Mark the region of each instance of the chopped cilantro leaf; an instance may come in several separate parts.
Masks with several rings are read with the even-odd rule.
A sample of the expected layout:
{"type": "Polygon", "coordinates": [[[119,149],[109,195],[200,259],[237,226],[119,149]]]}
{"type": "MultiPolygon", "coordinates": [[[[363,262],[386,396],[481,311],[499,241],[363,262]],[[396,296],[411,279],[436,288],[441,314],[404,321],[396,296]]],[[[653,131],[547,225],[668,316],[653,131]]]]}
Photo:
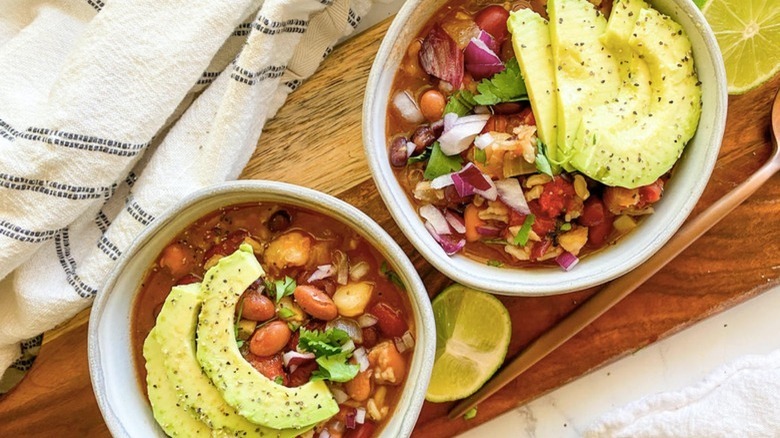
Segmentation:
{"type": "Polygon", "coordinates": [[[455,113],[460,117],[467,115],[473,108],[477,104],[474,100],[474,96],[470,91],[463,89],[465,90],[460,90],[451,95],[444,109],[443,114],[455,113]]]}
{"type": "Polygon", "coordinates": [[[463,417],[465,421],[466,420],[469,420],[474,418],[477,414],[477,407],[474,407],[465,413],[463,417]]]}
{"type": "Polygon", "coordinates": [[[418,154],[419,155],[409,157],[407,161],[407,164],[412,164],[418,162],[423,162],[428,161],[431,156],[432,152],[432,146],[429,146],[424,149],[422,153],[418,154]]]}
{"type": "Polygon", "coordinates": [[[550,176],[553,176],[553,171],[550,163],[547,157],[546,146],[538,137],[537,140],[537,154],[535,158],[535,164],[537,169],[541,172],[550,176]]]}
{"type": "Polygon", "coordinates": [[[274,382],[278,385],[282,385],[284,380],[283,381],[283,377],[279,376],[277,376],[274,378],[274,382]]]}
{"type": "Polygon", "coordinates": [[[314,353],[317,357],[333,355],[342,353],[342,346],[350,340],[349,336],[346,331],[337,328],[333,328],[323,331],[316,330],[310,331],[302,327],[300,334],[299,343],[298,345],[300,349],[314,353]]]}
{"type": "Polygon", "coordinates": [[[447,156],[441,151],[438,141],[433,144],[431,156],[427,164],[424,174],[424,179],[431,180],[439,176],[460,170],[462,167],[462,160],[461,155],[447,156]]]}
{"type": "Polygon", "coordinates": [[[240,348],[243,346],[245,341],[241,340],[237,340],[236,343],[237,343],[237,347],[240,348]]]}
{"type": "Polygon", "coordinates": [[[564,223],[560,226],[560,230],[563,231],[567,231],[571,230],[572,226],[571,223],[564,223]]]}
{"type": "Polygon", "coordinates": [[[518,231],[514,238],[514,244],[518,246],[524,246],[527,242],[529,238],[530,231],[536,217],[532,214],[526,216],[524,221],[521,227],[518,231]]]}
{"type": "Polygon", "coordinates": [[[403,290],[405,290],[405,286],[402,281],[399,275],[394,271],[389,268],[386,261],[383,261],[380,270],[382,274],[398,287],[403,290]]]}
{"type": "Polygon", "coordinates": [[[487,264],[488,266],[499,267],[503,266],[503,263],[500,261],[491,259],[487,261],[487,264]]]}
{"type": "Polygon", "coordinates": [[[319,369],[313,372],[311,380],[318,380],[325,379],[336,382],[346,382],[353,379],[359,371],[359,365],[355,364],[349,364],[347,361],[351,353],[344,352],[336,355],[319,357],[315,360],[319,364],[319,369]]]}
{"type": "Polygon", "coordinates": [[[484,105],[494,105],[498,103],[524,100],[528,100],[527,91],[516,58],[513,58],[505,63],[505,70],[489,78],[483,79],[477,86],[479,94],[474,96],[474,100],[477,104],[484,105]]]}
{"type": "Polygon", "coordinates": [[[285,278],[274,282],[266,281],[265,285],[269,295],[274,294],[277,304],[283,297],[287,296],[292,295],[297,285],[295,280],[289,276],[285,276],[285,278]]]}

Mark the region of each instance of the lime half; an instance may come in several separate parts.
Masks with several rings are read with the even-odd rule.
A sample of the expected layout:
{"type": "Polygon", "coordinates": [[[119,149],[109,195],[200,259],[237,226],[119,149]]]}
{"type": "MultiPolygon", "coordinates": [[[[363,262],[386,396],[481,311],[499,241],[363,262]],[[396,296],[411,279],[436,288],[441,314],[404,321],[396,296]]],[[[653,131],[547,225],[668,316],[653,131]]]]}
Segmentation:
{"type": "Polygon", "coordinates": [[[704,6],[702,10],[715,35],[723,55],[728,83],[728,93],[733,94],[742,94],[764,83],[780,70],[780,0],[710,0],[704,6]]]}
{"type": "Polygon", "coordinates": [[[437,345],[435,360],[426,399],[433,402],[444,402],[464,398],[472,394],[484,384],[500,366],[505,358],[511,334],[511,321],[508,311],[500,301],[492,295],[474,290],[458,284],[454,284],[448,287],[433,299],[432,306],[436,325],[437,345]]]}

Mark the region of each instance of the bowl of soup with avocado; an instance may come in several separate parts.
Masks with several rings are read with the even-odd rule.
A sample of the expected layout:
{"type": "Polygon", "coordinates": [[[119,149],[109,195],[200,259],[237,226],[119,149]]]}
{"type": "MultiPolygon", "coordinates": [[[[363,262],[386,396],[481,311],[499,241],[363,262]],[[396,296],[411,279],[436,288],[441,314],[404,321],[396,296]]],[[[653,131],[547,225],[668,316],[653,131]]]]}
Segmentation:
{"type": "Polygon", "coordinates": [[[564,0],[499,2],[451,1],[407,3],[391,27],[372,68],[364,108],[364,143],[372,173],[386,204],[403,231],[428,261],[454,280],[473,287],[502,294],[531,295],[567,292],[603,283],[638,266],[670,238],[696,204],[716,161],[725,123],[726,92],[723,65],[715,40],[699,11],[688,1],[615,0],[611,1],[564,0]]]}
{"type": "Polygon", "coordinates": [[[133,246],[112,274],[102,297],[96,301],[90,324],[90,368],[99,405],[114,436],[191,436],[360,437],[409,435],[418,415],[433,359],[433,323],[427,295],[413,267],[396,243],[376,224],[353,207],[321,193],[281,183],[249,182],[227,184],[195,194],[155,223],[133,246]]]}

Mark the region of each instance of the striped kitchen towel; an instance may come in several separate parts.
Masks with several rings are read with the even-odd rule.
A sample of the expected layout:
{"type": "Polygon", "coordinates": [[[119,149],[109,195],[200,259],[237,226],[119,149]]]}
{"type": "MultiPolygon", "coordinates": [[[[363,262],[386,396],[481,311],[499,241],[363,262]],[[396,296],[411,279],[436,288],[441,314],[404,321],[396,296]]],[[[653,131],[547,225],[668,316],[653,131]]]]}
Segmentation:
{"type": "Polygon", "coordinates": [[[185,195],[204,186],[237,177],[255,149],[263,126],[301,81],[312,74],[336,41],[353,30],[370,5],[370,0],[138,0],[127,2],[104,0],[8,0],[0,8],[0,264],[0,374],[8,370],[0,390],[32,363],[30,357],[40,343],[39,334],[65,321],[90,304],[111,267],[136,235],[162,212],[185,195]]]}

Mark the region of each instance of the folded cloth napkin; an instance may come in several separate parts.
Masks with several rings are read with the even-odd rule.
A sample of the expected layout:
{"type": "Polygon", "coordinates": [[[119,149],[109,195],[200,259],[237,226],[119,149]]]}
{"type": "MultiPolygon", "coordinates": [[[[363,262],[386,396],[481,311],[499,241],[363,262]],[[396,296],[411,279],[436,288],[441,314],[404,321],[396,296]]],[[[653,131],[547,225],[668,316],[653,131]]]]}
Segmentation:
{"type": "Polygon", "coordinates": [[[172,204],[194,190],[237,177],[255,149],[263,126],[301,81],[313,73],[338,39],[351,32],[370,7],[370,0],[136,0],[129,2],[97,0],[9,0],[3,5],[0,20],[0,276],[0,375],[12,366],[15,376],[30,365],[29,353],[40,344],[39,334],[65,321],[90,304],[115,262],[136,235],[172,204]]]}
{"type": "Polygon", "coordinates": [[[644,398],[606,415],[589,427],[586,436],[591,437],[746,437],[776,437],[780,435],[780,350],[764,356],[745,356],[717,370],[697,385],[675,392],[664,393],[644,398]]]}

